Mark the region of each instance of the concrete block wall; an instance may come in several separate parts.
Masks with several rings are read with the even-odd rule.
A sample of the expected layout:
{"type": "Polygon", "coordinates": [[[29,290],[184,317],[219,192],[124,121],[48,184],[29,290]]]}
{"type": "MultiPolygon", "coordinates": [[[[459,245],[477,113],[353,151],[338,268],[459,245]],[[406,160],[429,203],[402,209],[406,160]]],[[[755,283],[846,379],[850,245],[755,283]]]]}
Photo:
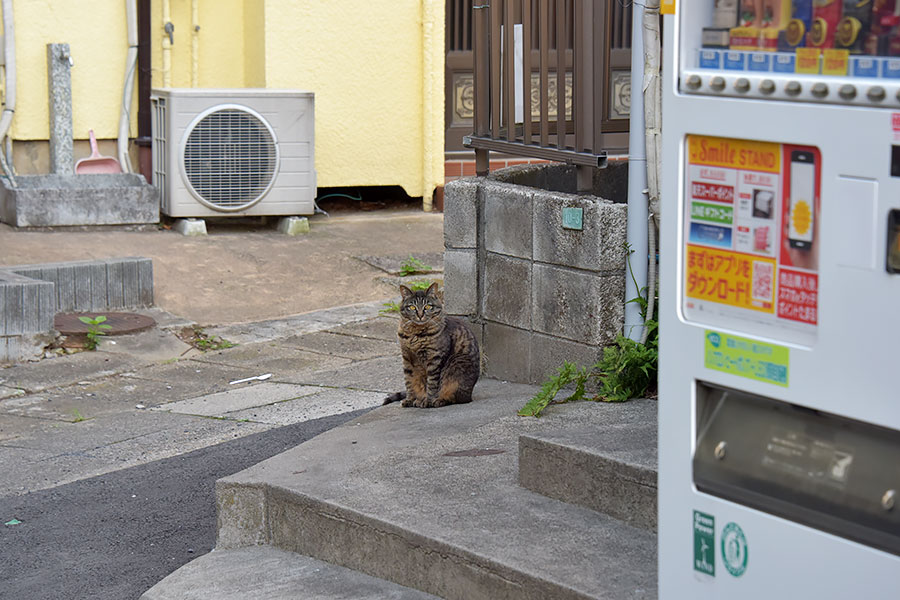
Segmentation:
{"type": "Polygon", "coordinates": [[[0,363],[20,362],[40,358],[46,346],[53,342],[56,336],[53,326],[55,315],[59,312],[95,312],[149,307],[153,305],[153,276],[151,259],[139,257],[122,258],[0,267],[0,363]]]}
{"type": "Polygon", "coordinates": [[[515,382],[540,383],[567,359],[583,365],[594,364],[622,330],[624,311],[627,163],[614,163],[596,174],[593,189],[606,195],[575,194],[575,168],[557,164],[512,167],[481,178],[459,179],[445,186],[444,223],[445,260],[444,297],[446,312],[467,318],[482,343],[486,375],[515,382]],[[562,228],[562,208],[582,208],[583,230],[571,230],[562,228]]]}
{"type": "Polygon", "coordinates": [[[50,332],[53,328],[53,321],[55,314],[55,301],[53,297],[53,283],[39,281],[13,273],[0,271],[0,363],[38,358],[42,355],[44,348],[52,339],[50,332]]]}

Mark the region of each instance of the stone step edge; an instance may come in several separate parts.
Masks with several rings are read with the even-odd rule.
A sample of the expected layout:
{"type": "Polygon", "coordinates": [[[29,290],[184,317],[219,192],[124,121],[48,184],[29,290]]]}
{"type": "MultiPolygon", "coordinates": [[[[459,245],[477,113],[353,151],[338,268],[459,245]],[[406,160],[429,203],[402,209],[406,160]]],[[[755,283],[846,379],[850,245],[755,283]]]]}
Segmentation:
{"type": "Polygon", "coordinates": [[[574,589],[562,581],[550,581],[438,539],[433,539],[378,518],[338,504],[266,484],[242,484],[220,480],[216,484],[217,524],[217,549],[231,549],[252,545],[268,545],[307,556],[450,600],[497,600],[503,598],[534,600],[549,598],[556,600],[593,600],[599,598],[574,589]],[[272,527],[277,520],[284,529],[272,527]],[[433,563],[441,560],[440,570],[433,563]]]}
{"type": "Polygon", "coordinates": [[[230,550],[215,550],[184,565],[156,584],[141,596],[139,600],[221,600],[237,598],[265,598],[269,600],[337,599],[346,600],[364,600],[370,598],[381,598],[387,600],[440,600],[431,595],[309,557],[267,546],[257,546],[230,550]]]}
{"type": "Polygon", "coordinates": [[[518,482],[522,487],[551,498],[606,514],[628,524],[655,532],[657,527],[657,470],[643,465],[632,464],[609,456],[602,452],[564,443],[536,434],[524,434],[519,437],[518,482]]]}

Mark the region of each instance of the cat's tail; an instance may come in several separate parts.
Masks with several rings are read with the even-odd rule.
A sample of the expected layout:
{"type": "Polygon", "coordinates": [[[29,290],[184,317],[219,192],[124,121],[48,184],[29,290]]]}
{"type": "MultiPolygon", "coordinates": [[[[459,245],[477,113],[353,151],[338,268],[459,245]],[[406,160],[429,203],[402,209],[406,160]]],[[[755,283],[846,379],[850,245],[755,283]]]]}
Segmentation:
{"type": "Polygon", "coordinates": [[[383,401],[383,405],[387,405],[387,404],[404,400],[407,396],[407,393],[404,391],[400,392],[396,392],[385,397],[383,401]]]}

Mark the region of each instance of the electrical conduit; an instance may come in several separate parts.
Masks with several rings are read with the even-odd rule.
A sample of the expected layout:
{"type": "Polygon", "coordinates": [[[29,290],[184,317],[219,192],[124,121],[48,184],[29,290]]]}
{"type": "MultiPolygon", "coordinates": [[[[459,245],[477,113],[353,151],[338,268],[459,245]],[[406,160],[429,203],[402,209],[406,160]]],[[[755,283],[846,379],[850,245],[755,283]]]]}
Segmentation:
{"type": "MultiPolygon", "coordinates": [[[[8,134],[15,111],[16,97],[16,65],[14,23],[12,0],[2,0],[0,7],[2,13],[4,36],[4,49],[5,100],[4,109],[0,118],[0,142],[4,141],[8,134]]],[[[10,164],[4,152],[0,151],[0,167],[12,186],[16,187],[14,175],[10,164]]]]}
{"type": "Polygon", "coordinates": [[[166,30],[166,26],[171,23],[170,0],[162,0],[162,17],[164,32],[161,45],[162,65],[162,84],[165,89],[171,87],[171,51],[170,32],[166,30]]]}
{"type": "MultiPolygon", "coordinates": [[[[645,124],[645,135],[647,170],[646,170],[649,210],[648,227],[648,237],[647,318],[653,318],[656,291],[657,273],[657,232],[659,215],[660,189],[661,120],[660,39],[660,0],[645,0],[643,26],[644,65],[643,85],[645,124]]],[[[648,335],[648,330],[645,326],[640,340],[644,344],[648,335]]]]}
{"type": "Polygon", "coordinates": [[[117,146],[118,160],[123,171],[129,173],[133,172],[128,153],[128,144],[131,122],[131,113],[134,90],[134,84],[138,50],[137,13],[137,0],[125,0],[126,8],[126,20],[128,48],[126,58],[125,78],[122,96],[121,108],[118,131],[117,146]]]}

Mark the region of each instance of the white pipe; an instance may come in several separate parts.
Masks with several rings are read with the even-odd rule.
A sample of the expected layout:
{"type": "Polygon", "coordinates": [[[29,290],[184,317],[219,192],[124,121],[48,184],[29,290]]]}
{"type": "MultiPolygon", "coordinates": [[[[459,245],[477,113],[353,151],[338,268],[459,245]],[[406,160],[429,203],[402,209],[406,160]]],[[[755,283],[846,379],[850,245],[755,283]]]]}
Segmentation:
{"type": "Polygon", "coordinates": [[[631,250],[630,265],[625,274],[625,320],[624,335],[637,342],[642,338],[644,326],[639,304],[629,301],[639,296],[647,285],[648,249],[647,227],[648,211],[646,194],[647,190],[644,107],[642,90],[644,54],[643,49],[643,4],[633,3],[631,63],[631,94],[628,171],[627,226],[627,241],[631,250]]]}
{"type": "MultiPolygon", "coordinates": [[[[657,267],[656,259],[660,188],[661,121],[660,40],[660,17],[659,12],[660,0],[645,0],[643,21],[644,67],[643,79],[645,118],[645,136],[647,167],[647,183],[649,208],[648,229],[648,271],[647,318],[653,318],[656,291],[657,267]]],[[[645,327],[640,342],[646,343],[648,331],[645,327]]]]}
{"type": "MultiPolygon", "coordinates": [[[[0,141],[5,140],[11,126],[16,104],[16,63],[13,8],[11,0],[3,0],[0,4],[2,11],[4,38],[5,104],[0,120],[0,141]]],[[[14,187],[15,181],[10,159],[9,163],[4,153],[0,151],[0,166],[14,187]]]]}
{"type": "MultiPolygon", "coordinates": [[[[162,84],[165,89],[171,87],[171,45],[169,37],[170,33],[164,31],[161,45],[162,63],[162,84]]],[[[170,0],[162,0],[162,19],[164,28],[171,21],[170,0]]]]}
{"type": "Polygon", "coordinates": [[[199,33],[200,29],[199,22],[199,0],[191,0],[191,7],[192,29],[191,33],[192,37],[191,44],[191,87],[199,87],[199,33]]]}
{"type": "Polygon", "coordinates": [[[127,173],[133,172],[128,153],[128,144],[131,122],[131,114],[138,49],[137,0],[125,0],[128,47],[126,59],[125,79],[123,90],[117,142],[118,159],[123,171],[127,173]]]}

